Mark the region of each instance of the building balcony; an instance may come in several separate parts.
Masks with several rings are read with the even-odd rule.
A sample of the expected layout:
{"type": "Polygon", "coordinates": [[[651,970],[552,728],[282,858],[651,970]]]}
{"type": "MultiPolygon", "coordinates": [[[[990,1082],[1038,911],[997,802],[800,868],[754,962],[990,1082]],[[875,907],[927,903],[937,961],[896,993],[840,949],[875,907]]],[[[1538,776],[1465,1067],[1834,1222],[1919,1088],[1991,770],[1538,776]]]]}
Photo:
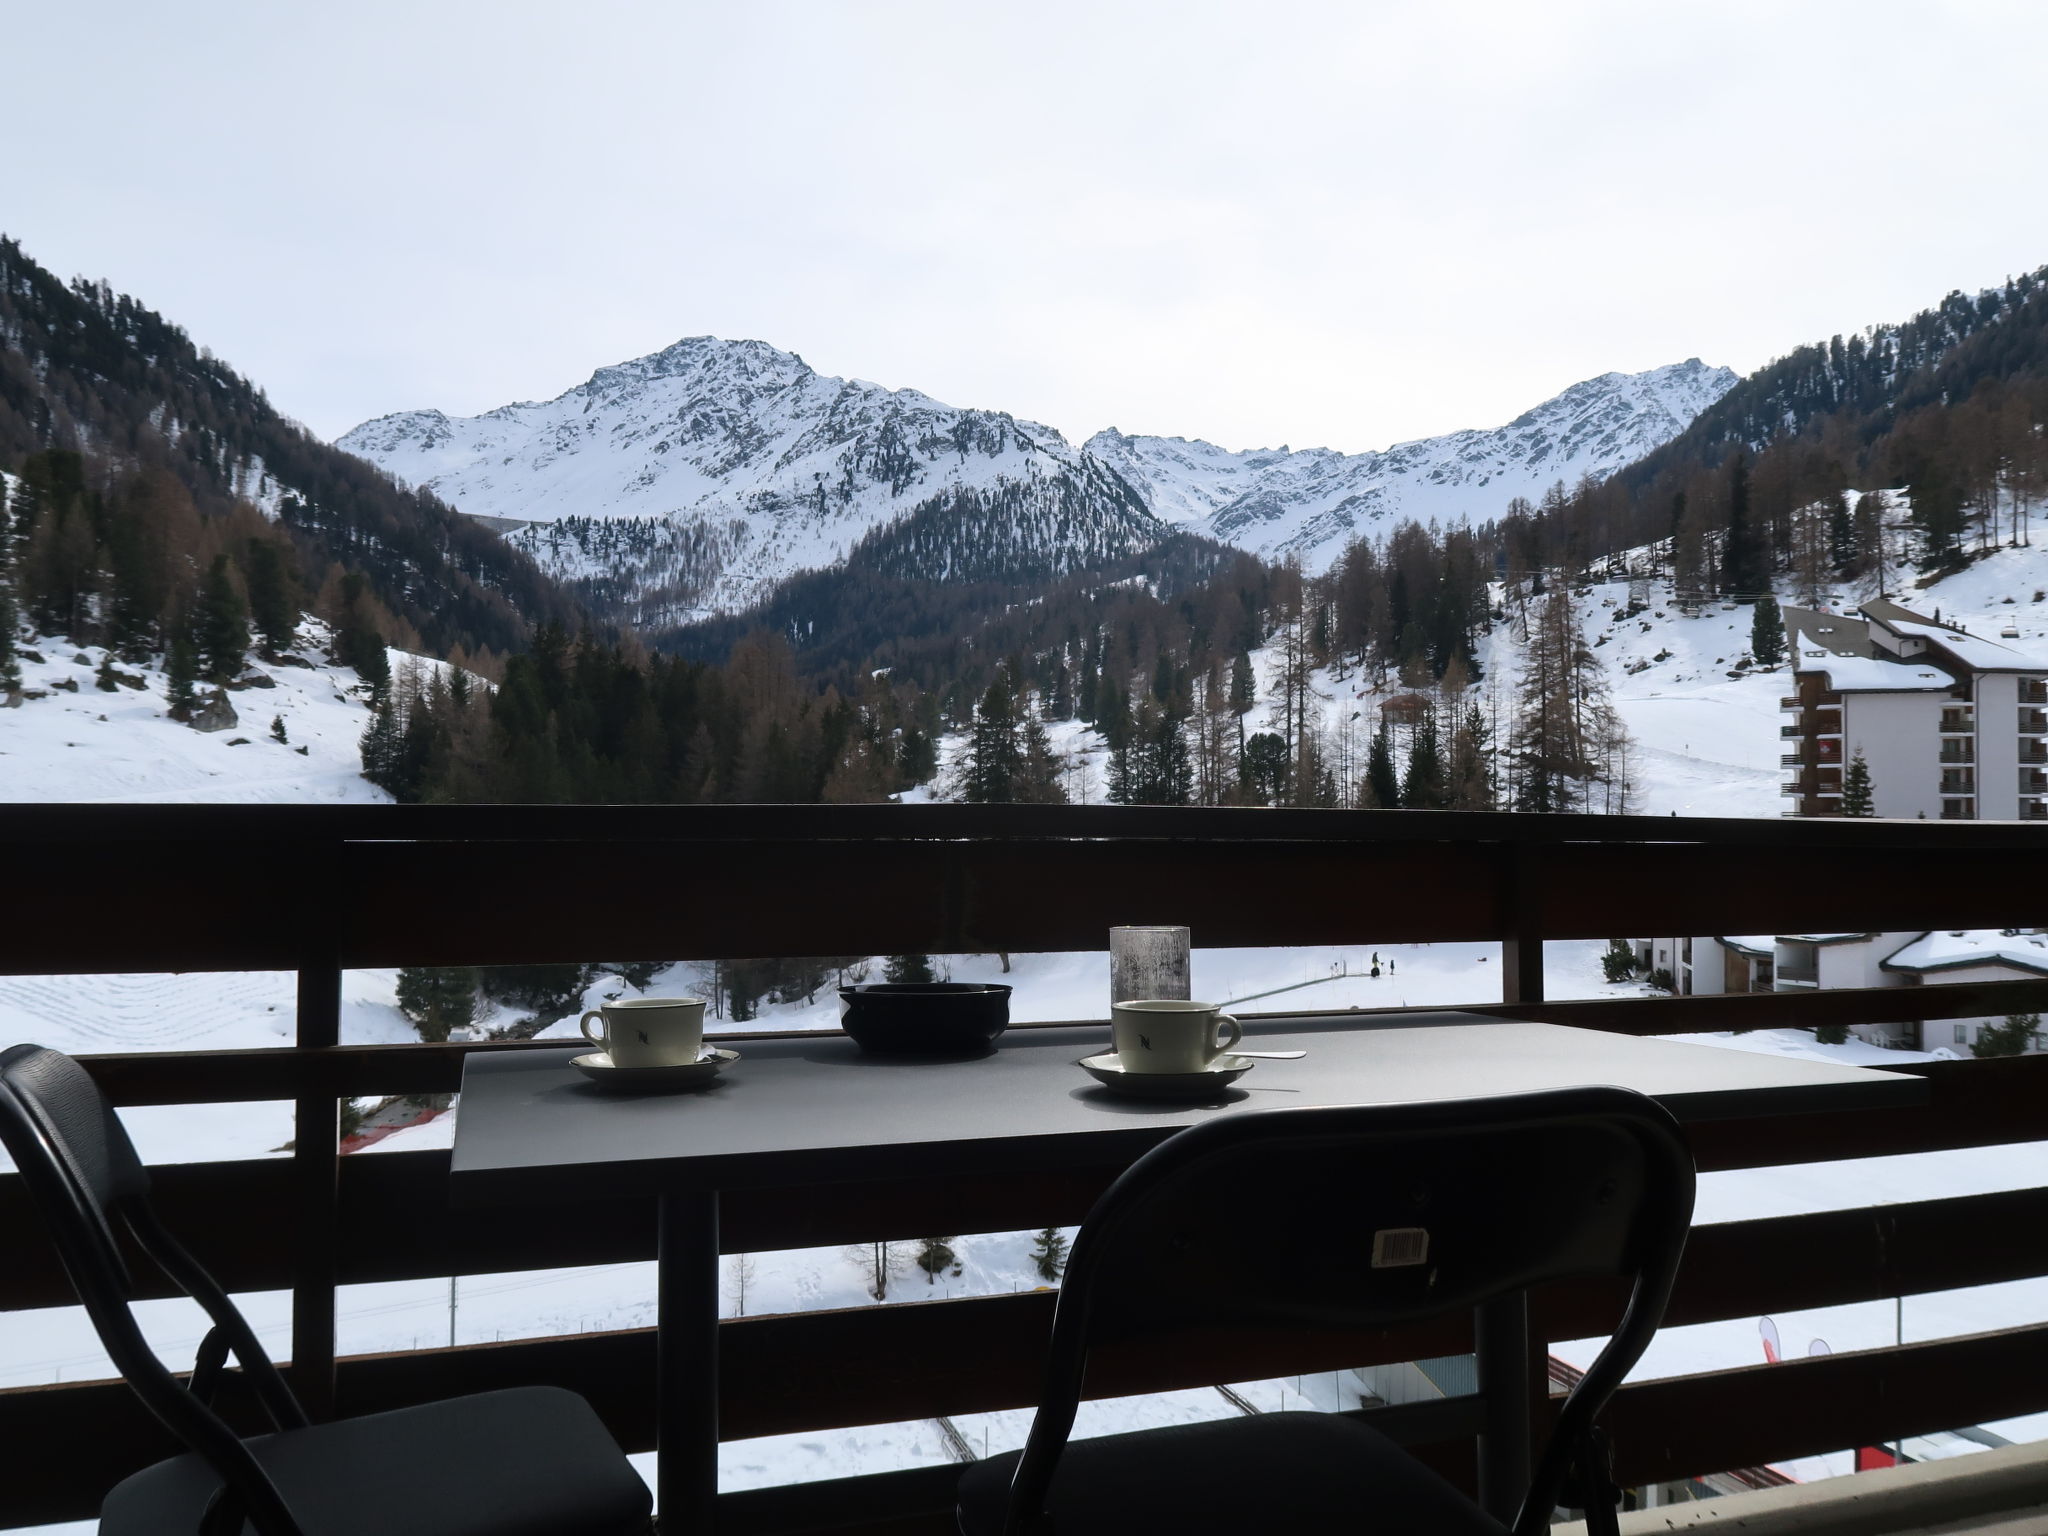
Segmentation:
{"type": "Polygon", "coordinates": [[[2048,795],[2048,774],[2038,769],[2023,769],[2020,776],[2019,793],[2025,796],[2033,796],[2048,795]]]}
{"type": "Polygon", "coordinates": [[[1781,767],[1799,767],[1805,765],[1806,757],[1800,753],[1789,753],[1781,754],[1780,761],[1781,767]]]}
{"type": "Polygon", "coordinates": [[[2021,708],[2018,713],[2018,732],[2023,735],[2039,735],[2048,734],[2048,712],[2033,708],[2021,708]]]}
{"type": "Polygon", "coordinates": [[[1974,797],[1943,798],[1939,820],[1973,820],[1977,816],[1974,797]]]}
{"type": "Polygon", "coordinates": [[[1941,747],[1938,761],[1943,764],[1975,764],[1974,740],[1957,742],[1945,742],[1941,747]]]}
{"type": "Polygon", "coordinates": [[[1952,769],[1942,771],[1939,793],[1945,796],[1958,795],[1969,795],[1975,793],[1974,771],[1970,769],[1952,769]]]}
{"type": "Polygon", "coordinates": [[[1803,700],[1798,694],[1780,697],[1778,701],[1778,707],[1780,711],[1796,711],[1803,708],[1803,700]]]}
{"type": "Polygon", "coordinates": [[[1968,709],[1951,709],[1943,709],[1939,727],[1940,733],[1947,735],[1964,734],[1974,734],[1975,727],[1973,711],[1968,709]]]}
{"type": "Polygon", "coordinates": [[[2024,798],[2019,801],[2018,818],[2024,820],[2041,820],[2048,821],[2048,800],[2033,798],[2024,798]]]}
{"type": "Polygon", "coordinates": [[[2018,702],[2024,705],[2048,705],[2048,680],[2033,678],[2020,679],[2019,685],[2018,702]]]}
{"type": "Polygon", "coordinates": [[[1796,724],[1789,724],[1780,726],[1780,733],[1781,739],[1801,739],[1807,734],[1802,726],[1796,724]]]}
{"type": "MultiPolygon", "coordinates": [[[[129,1052],[83,1059],[117,1106],[295,1102],[301,1131],[286,1155],[156,1168],[156,1206],[231,1293],[286,1292],[291,1382],[317,1420],[533,1380],[581,1390],[628,1452],[651,1450],[657,1338],[647,1327],[586,1333],[571,1306],[546,1336],[344,1355],[336,1350],[337,1287],[539,1272],[651,1261],[657,1226],[643,1203],[594,1199],[552,1211],[451,1206],[447,1149],[341,1155],[334,1129],[344,1099],[456,1093],[468,1055],[546,1049],[561,1042],[343,1043],[342,968],[535,963],[608,953],[666,957],[1095,952],[1133,914],[1189,922],[1204,948],[1441,943],[1492,945],[1477,1013],[1652,1035],[2048,1011],[2048,980],[1844,993],[1780,971],[1773,994],[1545,1001],[1544,939],[1679,932],[1711,912],[1726,931],[1925,930],[1965,920],[1992,926],[2038,922],[2013,863],[2048,859],[2048,827],[1594,818],[1561,844],[1555,819],[1502,814],[947,805],[812,807],[0,807],[15,903],[0,973],[90,977],[167,970],[296,972],[300,1003],[291,1043],[270,1050],[129,1052]],[[628,851],[651,870],[716,871],[716,879],[648,882],[644,901],[448,903],[432,923],[361,893],[437,889],[561,892],[628,851]],[[127,903],[150,923],[87,924],[117,850],[127,903]]],[[[940,1451],[923,1464],[719,1495],[718,1528],[764,1536],[949,1533],[959,1464],[981,1453],[950,1416],[1013,1413],[1035,1401],[1055,1295],[1010,1293],[725,1318],[717,1429],[726,1442],[923,1424],[940,1451]]],[[[1635,1489],[2048,1410],[2048,1318],[1998,1332],[1628,1383],[1605,1414],[1618,1481],[1635,1489]]],[[[1753,1347],[1758,1315],[1959,1291],[2048,1276],[2048,1246],[2012,1237],[2048,1227],[2048,1188],[1921,1200],[1873,1184],[1867,1209],[1702,1222],[1694,1228],[1667,1324],[1738,1323],[1753,1347]]],[[[935,1166],[926,1175],[813,1189],[735,1188],[718,1199],[729,1254],[847,1246],[910,1233],[1005,1233],[1076,1224],[1117,1169],[1078,1166],[996,1178],[935,1166]]],[[[1700,1171],[1727,1172],[2042,1140],[2048,1057],[1900,1063],[1933,1085],[1929,1105],[1700,1122],[1690,1132],[1700,1171]]],[[[166,1437],[121,1384],[66,1372],[61,1382],[0,1389],[0,1430],[14,1454],[0,1492],[0,1528],[91,1520],[106,1487],[168,1452],[166,1437]]],[[[1238,1383],[1471,1353],[1471,1327],[1454,1318],[1378,1334],[1230,1335],[1225,1379],[1238,1383]]],[[[0,1174],[0,1311],[73,1307],[17,1174],[0,1174]]],[[[1089,1389],[1117,1397],[1209,1387],[1221,1363],[1169,1342],[1101,1359],[1089,1389]]],[[[1446,1397],[1423,1413],[1378,1420],[1456,1483],[1472,1487],[1477,1405],[1446,1397]]],[[[1563,1282],[1530,1293],[1531,1334],[1539,1343],[1611,1332],[1619,1301],[1599,1284],[1563,1282]]],[[[1329,1015],[1330,1031],[1414,1022],[1394,1011],[1329,1015]]],[[[168,1295],[162,1276],[141,1273],[145,1295],[168,1295]]]]}
{"type": "Polygon", "coordinates": [[[2018,761],[2021,765],[2038,764],[2048,764],[2048,743],[2036,741],[2022,741],[2019,746],[2018,761]]]}

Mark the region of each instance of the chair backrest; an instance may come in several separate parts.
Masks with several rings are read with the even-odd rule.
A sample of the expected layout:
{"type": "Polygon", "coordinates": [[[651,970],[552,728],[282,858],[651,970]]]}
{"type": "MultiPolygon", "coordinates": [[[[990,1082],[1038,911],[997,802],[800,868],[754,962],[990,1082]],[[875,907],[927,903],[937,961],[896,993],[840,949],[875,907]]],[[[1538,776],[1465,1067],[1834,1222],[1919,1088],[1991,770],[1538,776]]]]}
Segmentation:
{"type": "Polygon", "coordinates": [[[1273,1331],[1386,1327],[1466,1308],[1547,1281],[1590,1275],[1633,1275],[1635,1288],[1620,1328],[1575,1390],[1528,1495],[1546,1520],[1578,1439],[1656,1331],[1692,1219],[1694,1171],[1681,1131],[1661,1105],[1627,1089],[1595,1087],[1491,1098],[1383,1106],[1275,1110],[1223,1116],[1174,1135],[1130,1167],[1100,1199],[1079,1230],[1063,1279],[1041,1404],[1013,1489],[1012,1530],[1036,1518],[1072,1423],[1091,1349],[1141,1335],[1242,1327],[1273,1331]]]}
{"type": "Polygon", "coordinates": [[[300,1536],[272,1483],[231,1428],[164,1366],[147,1343],[129,1308],[137,1288],[117,1237],[122,1231],[204,1310],[239,1362],[276,1428],[301,1427],[307,1422],[302,1409],[221,1287],[157,1222],[147,1203],[150,1181],[121,1123],[82,1066],[58,1052],[27,1044],[0,1051],[0,1136],[48,1227],[62,1262],[115,1366],[168,1430],[208,1461],[262,1536],[300,1536]]]}

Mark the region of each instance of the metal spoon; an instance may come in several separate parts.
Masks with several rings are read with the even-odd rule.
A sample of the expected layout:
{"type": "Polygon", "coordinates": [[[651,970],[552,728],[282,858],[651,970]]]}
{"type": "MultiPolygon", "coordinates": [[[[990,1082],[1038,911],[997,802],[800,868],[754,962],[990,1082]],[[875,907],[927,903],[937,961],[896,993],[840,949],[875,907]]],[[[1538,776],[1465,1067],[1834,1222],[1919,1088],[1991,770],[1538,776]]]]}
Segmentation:
{"type": "Polygon", "coordinates": [[[1262,1051],[1242,1049],[1232,1047],[1226,1054],[1249,1058],[1260,1059],[1290,1060],[1303,1058],[1308,1053],[1304,1050],[1280,1051],[1262,1051]]]}

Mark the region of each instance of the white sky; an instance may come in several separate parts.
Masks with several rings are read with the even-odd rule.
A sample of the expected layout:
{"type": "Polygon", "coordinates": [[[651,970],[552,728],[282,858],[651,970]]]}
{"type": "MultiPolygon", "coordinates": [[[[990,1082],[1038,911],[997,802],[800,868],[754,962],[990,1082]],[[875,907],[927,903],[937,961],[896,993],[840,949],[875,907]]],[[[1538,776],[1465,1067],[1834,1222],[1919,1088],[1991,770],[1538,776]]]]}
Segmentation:
{"type": "Polygon", "coordinates": [[[1362,447],[1505,420],[1581,377],[1701,356],[1745,371],[1805,340],[1885,320],[2048,261],[2048,200],[2040,197],[2048,7],[2037,3],[1589,3],[1116,3],[829,3],[825,1],[250,4],[70,0],[7,6],[0,225],[58,273],[103,276],[175,319],[323,435],[407,406],[466,413],[561,392],[602,366],[699,333],[770,340],[821,368],[1047,421],[1078,437],[1105,425],[1254,445],[1362,447]]]}

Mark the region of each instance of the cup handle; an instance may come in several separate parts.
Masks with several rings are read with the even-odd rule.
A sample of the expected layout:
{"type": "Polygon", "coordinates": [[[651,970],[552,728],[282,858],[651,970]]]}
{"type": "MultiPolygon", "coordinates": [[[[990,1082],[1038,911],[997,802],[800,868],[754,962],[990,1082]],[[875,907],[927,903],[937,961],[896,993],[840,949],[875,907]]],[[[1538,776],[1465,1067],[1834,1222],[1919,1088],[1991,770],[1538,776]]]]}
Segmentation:
{"type": "Polygon", "coordinates": [[[580,1029],[585,1039],[599,1050],[605,1052],[608,1048],[606,1042],[601,1035],[593,1035],[590,1030],[591,1020],[599,1020],[602,1024],[603,1016],[601,1010],[592,1010],[584,1014],[580,1022],[580,1029]]]}
{"type": "Polygon", "coordinates": [[[1214,1055],[1219,1055],[1228,1053],[1241,1042],[1242,1034],[1241,1023],[1232,1016],[1218,1014],[1218,1024],[1227,1025],[1229,1032],[1228,1039],[1215,1047],[1214,1055]]]}

